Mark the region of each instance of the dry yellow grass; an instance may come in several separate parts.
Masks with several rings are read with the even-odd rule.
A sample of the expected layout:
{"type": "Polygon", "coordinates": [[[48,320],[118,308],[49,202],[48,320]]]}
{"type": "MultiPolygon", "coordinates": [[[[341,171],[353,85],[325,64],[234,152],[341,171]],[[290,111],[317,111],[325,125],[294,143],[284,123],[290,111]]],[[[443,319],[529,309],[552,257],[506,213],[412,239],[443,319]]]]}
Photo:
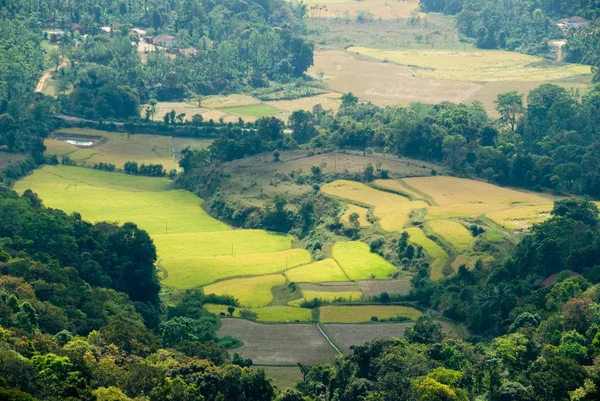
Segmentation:
{"type": "Polygon", "coordinates": [[[428,223],[434,233],[446,241],[455,249],[457,253],[465,253],[472,252],[475,241],[475,239],[467,228],[461,224],[457,222],[446,220],[435,220],[428,223]]]}
{"type": "Polygon", "coordinates": [[[414,227],[405,230],[410,234],[409,242],[421,246],[423,249],[432,260],[430,267],[430,277],[432,281],[437,281],[444,278],[443,269],[448,262],[449,257],[445,251],[436,243],[427,237],[420,228],[414,227]]]}
{"type": "Polygon", "coordinates": [[[290,282],[295,282],[299,283],[301,282],[314,283],[329,282],[346,281],[349,279],[334,259],[327,259],[288,270],[284,273],[288,278],[290,282]]]}
{"type": "Polygon", "coordinates": [[[387,60],[395,63],[417,67],[416,74],[422,78],[445,79],[478,82],[503,81],[547,81],[587,74],[591,74],[591,67],[577,64],[562,64],[545,62],[540,58],[514,52],[502,51],[487,51],[483,50],[473,51],[422,50],[387,50],[359,47],[351,47],[346,50],[381,60],[387,60]]]}
{"type": "Polygon", "coordinates": [[[374,215],[380,219],[379,223],[382,229],[389,232],[402,230],[410,220],[410,216],[411,212],[417,209],[422,209],[428,207],[427,203],[423,201],[410,201],[410,202],[391,205],[377,206],[374,210],[374,215]]]}
{"type": "Polygon", "coordinates": [[[359,223],[361,228],[369,227],[371,224],[367,219],[368,209],[363,207],[357,206],[352,204],[348,204],[346,212],[342,215],[341,219],[344,223],[349,224],[349,216],[353,213],[357,213],[359,216],[359,223]]]}
{"type": "Polygon", "coordinates": [[[262,307],[268,305],[273,299],[273,295],[271,291],[273,287],[285,284],[285,277],[282,275],[268,275],[256,277],[231,279],[215,283],[208,286],[204,287],[205,294],[230,295],[238,299],[241,305],[251,307],[262,307]]]}
{"type": "Polygon", "coordinates": [[[451,265],[456,271],[461,265],[465,265],[469,269],[473,269],[477,261],[481,260],[485,267],[494,261],[494,257],[488,254],[484,253],[477,253],[479,254],[462,255],[458,255],[452,263],[451,265]]]}
{"type": "Polygon", "coordinates": [[[350,18],[354,18],[361,12],[368,12],[375,18],[389,19],[406,18],[410,18],[412,14],[424,15],[416,11],[419,5],[417,0],[396,0],[392,1],[386,0],[361,0],[357,1],[347,0],[306,0],[306,4],[326,6],[327,12],[322,11],[318,14],[318,18],[338,18],[343,19],[350,18]]]}
{"type": "Polygon", "coordinates": [[[530,227],[533,224],[541,222],[550,217],[550,212],[552,209],[552,204],[545,204],[541,205],[533,205],[529,206],[523,205],[516,206],[502,211],[486,213],[486,217],[495,223],[507,229],[522,229],[530,227]]]}
{"type": "Polygon", "coordinates": [[[412,187],[428,195],[440,206],[471,203],[508,204],[516,203],[535,204],[551,204],[550,200],[537,195],[500,187],[495,185],[479,181],[447,176],[434,176],[428,177],[405,178],[404,181],[412,187]]]}
{"type": "Polygon", "coordinates": [[[400,182],[396,180],[390,179],[379,179],[374,181],[375,186],[378,187],[396,192],[415,199],[420,200],[425,199],[422,195],[410,189],[405,186],[400,182]]]}
{"type": "Polygon", "coordinates": [[[430,206],[426,208],[427,210],[426,220],[450,219],[455,218],[475,218],[490,212],[502,211],[511,207],[507,204],[467,203],[456,204],[443,206],[430,206]]]}
{"type": "Polygon", "coordinates": [[[376,317],[381,320],[401,316],[406,317],[412,320],[416,320],[422,313],[418,310],[410,307],[391,305],[384,305],[336,306],[333,305],[329,306],[324,306],[320,308],[320,322],[325,323],[361,323],[371,321],[371,317],[376,317]]]}

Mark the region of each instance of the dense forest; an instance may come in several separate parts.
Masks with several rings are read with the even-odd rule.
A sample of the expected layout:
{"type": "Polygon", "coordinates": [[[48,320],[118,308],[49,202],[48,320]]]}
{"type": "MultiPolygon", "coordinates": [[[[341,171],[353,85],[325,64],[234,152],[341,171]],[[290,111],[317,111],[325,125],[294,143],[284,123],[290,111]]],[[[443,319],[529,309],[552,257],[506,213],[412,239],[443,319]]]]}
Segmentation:
{"type": "Polygon", "coordinates": [[[549,40],[567,38],[568,42],[563,49],[566,61],[582,63],[597,66],[599,62],[598,24],[595,20],[600,16],[600,3],[596,0],[567,1],[557,0],[539,1],[535,0],[517,1],[469,0],[420,0],[420,7],[427,12],[441,12],[451,15],[456,15],[457,28],[462,35],[475,41],[477,47],[485,49],[504,49],[555,58],[556,49],[550,46],[549,40]],[[590,21],[587,26],[577,29],[569,29],[564,34],[556,24],[558,20],[576,16],[583,17],[590,21]]]}

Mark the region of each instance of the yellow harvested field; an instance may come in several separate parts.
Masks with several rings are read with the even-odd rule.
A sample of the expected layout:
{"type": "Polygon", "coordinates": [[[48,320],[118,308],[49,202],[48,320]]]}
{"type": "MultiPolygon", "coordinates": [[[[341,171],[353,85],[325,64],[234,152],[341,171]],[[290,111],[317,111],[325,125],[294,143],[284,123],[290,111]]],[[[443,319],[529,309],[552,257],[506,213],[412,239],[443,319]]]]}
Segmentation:
{"type": "Polygon", "coordinates": [[[418,310],[410,307],[391,305],[338,306],[331,305],[329,306],[324,306],[320,308],[320,323],[361,323],[371,321],[371,317],[377,317],[379,320],[402,316],[414,320],[423,314],[418,310]]]}
{"type": "Polygon", "coordinates": [[[444,79],[435,79],[421,78],[416,75],[413,68],[392,63],[385,63],[375,60],[369,60],[362,56],[339,50],[330,50],[326,51],[316,51],[314,57],[314,66],[309,69],[308,74],[317,79],[321,70],[325,73],[324,81],[332,89],[340,93],[352,92],[360,98],[374,103],[380,106],[403,104],[409,104],[413,102],[421,102],[431,104],[437,104],[444,101],[459,103],[474,93],[481,85],[473,82],[444,79]]]}
{"type": "Polygon", "coordinates": [[[219,282],[205,287],[203,291],[207,294],[226,295],[230,295],[236,298],[242,306],[253,307],[262,307],[268,305],[273,299],[271,288],[285,284],[285,277],[282,275],[267,275],[258,277],[232,279],[219,282]]]}
{"type": "Polygon", "coordinates": [[[379,223],[382,229],[389,232],[402,230],[410,220],[410,216],[411,212],[417,209],[423,209],[429,206],[425,201],[410,201],[409,202],[392,205],[377,206],[374,210],[374,215],[380,219],[379,223]]]}
{"type": "Polygon", "coordinates": [[[445,219],[460,218],[475,218],[483,215],[489,212],[501,211],[510,208],[510,204],[498,204],[476,203],[463,203],[459,204],[455,204],[442,206],[430,206],[426,208],[427,212],[426,219],[429,220],[445,219]]]}
{"type": "Polygon", "coordinates": [[[409,220],[410,213],[416,209],[425,208],[429,205],[422,201],[409,201],[408,198],[395,194],[375,189],[359,182],[343,180],[337,180],[337,181],[323,185],[320,190],[325,194],[349,201],[374,207],[374,215],[380,219],[380,226],[387,231],[395,231],[402,230],[409,220]]]}
{"type": "Polygon", "coordinates": [[[475,264],[480,259],[484,266],[488,265],[494,261],[494,257],[488,254],[484,253],[477,253],[479,254],[462,255],[458,255],[452,263],[451,265],[456,271],[461,265],[465,265],[470,270],[474,268],[475,264]]]}
{"type": "Polygon", "coordinates": [[[363,207],[351,204],[348,204],[346,212],[342,215],[341,219],[345,224],[349,225],[349,216],[353,213],[357,213],[359,217],[359,223],[361,228],[369,227],[371,224],[367,219],[368,209],[363,207]]]}
{"type": "Polygon", "coordinates": [[[327,195],[357,203],[371,206],[392,205],[410,201],[406,198],[398,195],[377,190],[359,182],[344,180],[338,180],[331,183],[326,184],[321,187],[321,191],[327,195]]]}
{"type": "Polygon", "coordinates": [[[427,237],[420,228],[413,227],[406,230],[410,236],[408,241],[423,248],[423,249],[432,260],[430,267],[430,277],[432,281],[437,281],[444,278],[443,269],[448,262],[449,258],[446,252],[436,243],[427,237]]]}
{"type": "Polygon", "coordinates": [[[583,75],[591,73],[591,67],[577,64],[543,62],[541,58],[514,52],[492,50],[462,51],[434,50],[387,50],[359,47],[351,47],[346,50],[380,60],[384,60],[403,65],[416,67],[415,73],[422,78],[445,79],[478,82],[503,81],[548,81],[583,75]]]}
{"type": "Polygon", "coordinates": [[[352,292],[344,291],[322,291],[302,290],[303,298],[307,300],[320,299],[327,301],[332,301],[336,299],[352,300],[356,301],[362,299],[362,293],[359,291],[350,291],[352,292]]]}
{"type": "MultiPolygon", "coordinates": [[[[355,18],[361,12],[369,12],[375,18],[389,19],[406,18],[410,18],[412,14],[419,15],[424,15],[417,12],[419,5],[418,0],[360,0],[356,1],[348,0],[306,0],[305,4],[326,6],[326,12],[322,11],[314,15],[318,18],[336,18],[345,19],[347,14],[351,18],[355,18]]],[[[310,9],[307,15],[312,16],[310,9]]]]}
{"type": "Polygon", "coordinates": [[[374,186],[378,187],[396,192],[406,196],[411,197],[415,199],[420,200],[424,199],[423,195],[420,194],[410,189],[404,185],[399,181],[391,179],[379,179],[374,181],[374,186]]]}
{"type": "Polygon", "coordinates": [[[358,280],[371,278],[384,279],[389,277],[398,270],[383,258],[377,254],[371,253],[368,245],[362,242],[356,241],[351,242],[338,242],[333,247],[333,257],[351,280],[358,280]]]}
{"type": "Polygon", "coordinates": [[[219,109],[217,108],[237,107],[242,106],[253,105],[261,103],[261,101],[249,95],[241,94],[234,94],[230,95],[221,95],[207,96],[202,99],[202,107],[212,108],[219,109]]]}
{"type": "Polygon", "coordinates": [[[553,206],[552,204],[544,204],[531,206],[519,205],[502,211],[486,213],[486,217],[495,223],[507,229],[525,229],[536,223],[541,222],[550,217],[550,213],[553,206]]]}
{"type": "Polygon", "coordinates": [[[90,167],[99,162],[114,164],[118,168],[123,168],[125,162],[132,161],[148,164],[162,164],[167,171],[175,167],[172,151],[172,140],[170,136],[137,134],[133,135],[88,129],[76,128],[65,128],[54,134],[55,138],[46,140],[46,155],[68,156],[78,164],[90,167]],[[75,139],[85,141],[87,137],[96,144],[89,147],[80,147],[64,142],[64,140],[75,139]]]}
{"type": "Polygon", "coordinates": [[[517,203],[534,204],[552,204],[551,200],[545,198],[537,195],[501,187],[491,184],[479,181],[461,178],[444,176],[433,176],[429,177],[404,178],[404,181],[412,187],[430,196],[438,206],[472,203],[507,204],[517,203]]]}
{"type": "Polygon", "coordinates": [[[346,281],[349,279],[334,259],[326,259],[288,270],[285,273],[290,282],[295,282],[299,283],[301,282],[316,283],[327,282],[346,281]]]}
{"type": "Polygon", "coordinates": [[[312,257],[308,251],[301,249],[293,249],[280,252],[250,254],[235,256],[219,256],[215,257],[191,256],[165,255],[158,249],[160,267],[166,269],[168,274],[163,283],[168,286],[177,289],[193,288],[209,284],[221,279],[240,276],[257,276],[285,271],[286,269],[310,263],[312,257]],[[176,271],[176,275],[171,273],[176,271]]]}
{"type": "Polygon", "coordinates": [[[473,247],[475,243],[475,239],[469,230],[463,225],[457,222],[446,220],[435,220],[428,223],[434,233],[450,244],[459,254],[471,252],[473,251],[473,247]]]}

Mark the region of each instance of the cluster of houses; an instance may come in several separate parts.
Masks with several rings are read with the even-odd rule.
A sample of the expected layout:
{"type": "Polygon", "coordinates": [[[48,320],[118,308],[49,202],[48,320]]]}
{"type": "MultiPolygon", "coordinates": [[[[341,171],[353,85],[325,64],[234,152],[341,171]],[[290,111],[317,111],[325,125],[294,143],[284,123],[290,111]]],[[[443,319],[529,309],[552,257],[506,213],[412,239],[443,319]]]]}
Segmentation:
{"type": "Polygon", "coordinates": [[[587,19],[577,16],[572,16],[574,17],[564,18],[557,21],[557,25],[562,31],[566,31],[577,30],[585,27],[588,23],[587,19]]]}

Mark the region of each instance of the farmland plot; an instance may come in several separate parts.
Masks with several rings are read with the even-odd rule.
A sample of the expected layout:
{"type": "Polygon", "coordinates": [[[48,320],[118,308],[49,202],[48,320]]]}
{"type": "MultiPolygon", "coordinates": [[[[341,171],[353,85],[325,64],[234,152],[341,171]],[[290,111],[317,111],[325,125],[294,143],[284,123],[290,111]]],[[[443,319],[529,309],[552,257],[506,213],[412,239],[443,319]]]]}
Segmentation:
{"type": "Polygon", "coordinates": [[[380,319],[387,319],[401,316],[415,321],[422,313],[416,309],[409,307],[393,305],[375,305],[343,306],[332,305],[328,306],[324,306],[320,308],[320,321],[323,323],[359,323],[371,321],[372,316],[380,319]]]}

